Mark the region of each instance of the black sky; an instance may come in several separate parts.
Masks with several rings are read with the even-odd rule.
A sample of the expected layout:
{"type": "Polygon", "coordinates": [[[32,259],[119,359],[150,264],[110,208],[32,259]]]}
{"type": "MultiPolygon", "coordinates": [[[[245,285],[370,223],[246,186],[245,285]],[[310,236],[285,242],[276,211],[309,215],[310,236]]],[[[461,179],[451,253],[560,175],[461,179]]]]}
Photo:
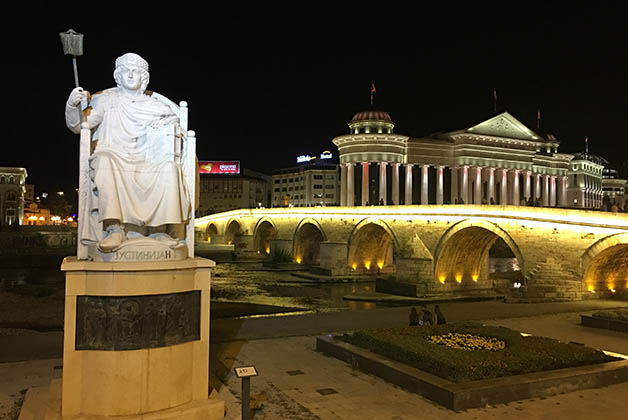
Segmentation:
{"type": "Polygon", "coordinates": [[[349,132],[346,123],[357,112],[369,108],[370,82],[376,83],[375,107],[387,111],[396,123],[395,132],[416,136],[468,127],[489,118],[493,112],[493,90],[497,91],[499,111],[507,110],[534,131],[538,109],[541,113],[541,131],[553,133],[561,143],[559,152],[581,152],[588,136],[590,152],[604,157],[620,168],[627,161],[625,124],[628,108],[627,28],[619,6],[576,7],[504,2],[462,7],[454,3],[427,7],[425,2],[406,10],[359,5],[326,9],[317,6],[287,8],[271,5],[210,7],[200,11],[182,4],[165,8],[143,3],[140,16],[119,3],[114,12],[91,11],[55,19],[51,10],[37,8],[37,14],[17,11],[5,26],[5,65],[11,76],[5,76],[4,106],[8,130],[0,166],[25,166],[37,192],[76,188],[77,180],[78,138],[66,129],[63,117],[64,103],[73,85],[71,58],[63,55],[58,33],[71,28],[84,34],[84,55],[78,59],[80,85],[92,92],[113,86],[112,72],[115,58],[128,51],[140,54],[150,63],[150,88],[176,101],[187,100],[190,108],[190,128],[197,132],[197,154],[200,160],[240,160],[243,167],[267,173],[276,168],[292,166],[298,154],[317,154],[325,150],[335,151],[331,138],[349,132]]]}

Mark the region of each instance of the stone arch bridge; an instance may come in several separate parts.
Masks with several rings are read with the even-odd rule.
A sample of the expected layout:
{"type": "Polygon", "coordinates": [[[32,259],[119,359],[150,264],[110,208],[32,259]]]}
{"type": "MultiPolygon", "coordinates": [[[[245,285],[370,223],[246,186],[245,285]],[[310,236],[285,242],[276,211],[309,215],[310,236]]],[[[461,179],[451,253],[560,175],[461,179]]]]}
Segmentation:
{"type": "Polygon", "coordinates": [[[300,264],[305,264],[330,275],[394,274],[397,279],[433,293],[493,289],[496,285],[489,275],[489,251],[496,242],[507,245],[520,267],[518,283],[524,285],[519,292],[528,297],[546,299],[575,299],[618,292],[625,293],[628,288],[628,214],[566,209],[512,206],[458,205],[283,208],[238,210],[210,215],[196,220],[197,234],[214,244],[233,244],[238,253],[283,254],[300,264]]]}

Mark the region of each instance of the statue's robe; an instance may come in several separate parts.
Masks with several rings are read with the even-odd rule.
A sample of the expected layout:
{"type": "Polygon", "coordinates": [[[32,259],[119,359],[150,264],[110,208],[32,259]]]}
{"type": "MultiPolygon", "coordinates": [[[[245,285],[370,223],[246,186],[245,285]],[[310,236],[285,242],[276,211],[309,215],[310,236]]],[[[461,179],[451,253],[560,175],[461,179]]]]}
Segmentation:
{"type": "Polygon", "coordinates": [[[109,219],[114,219],[126,224],[155,227],[163,225],[184,223],[189,219],[191,202],[180,167],[173,159],[173,153],[155,153],[155,150],[174,150],[174,128],[169,136],[158,136],[150,124],[174,114],[168,105],[147,94],[122,95],[116,87],[92,95],[86,114],[89,127],[96,128],[93,134],[94,150],[89,159],[91,186],[88,196],[89,223],[84,223],[80,238],[86,244],[98,242],[102,239],[102,221],[109,219]],[[166,146],[150,144],[156,142],[169,142],[166,146]]]}

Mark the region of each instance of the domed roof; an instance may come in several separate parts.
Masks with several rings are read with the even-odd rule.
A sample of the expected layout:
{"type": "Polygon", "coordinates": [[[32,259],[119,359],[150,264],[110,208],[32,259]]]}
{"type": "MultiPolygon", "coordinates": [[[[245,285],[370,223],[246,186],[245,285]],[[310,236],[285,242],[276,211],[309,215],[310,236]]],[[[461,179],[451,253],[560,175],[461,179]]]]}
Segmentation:
{"type": "Polygon", "coordinates": [[[369,111],[362,111],[355,114],[352,119],[351,123],[355,122],[364,121],[381,121],[392,122],[391,118],[387,112],[383,111],[367,110],[369,111]]]}

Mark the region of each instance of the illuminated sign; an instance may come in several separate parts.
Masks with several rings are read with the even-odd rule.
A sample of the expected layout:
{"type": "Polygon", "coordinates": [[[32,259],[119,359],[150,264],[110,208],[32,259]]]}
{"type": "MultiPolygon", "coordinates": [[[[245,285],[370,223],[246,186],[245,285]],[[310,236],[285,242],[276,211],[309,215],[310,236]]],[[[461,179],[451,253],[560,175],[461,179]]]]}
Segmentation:
{"type": "MultiPolygon", "coordinates": [[[[315,156],[305,155],[301,155],[297,157],[297,163],[304,163],[312,161],[316,159],[317,157],[315,156]]],[[[329,151],[325,151],[320,154],[320,159],[322,160],[327,159],[331,159],[333,154],[329,151]]]]}
{"type": "Polygon", "coordinates": [[[301,155],[297,157],[297,163],[302,163],[311,161],[315,159],[316,159],[316,157],[312,157],[308,155],[301,155]]]}
{"type": "Polygon", "coordinates": [[[199,161],[198,164],[199,169],[199,173],[204,174],[240,174],[240,161],[199,161]]]}

